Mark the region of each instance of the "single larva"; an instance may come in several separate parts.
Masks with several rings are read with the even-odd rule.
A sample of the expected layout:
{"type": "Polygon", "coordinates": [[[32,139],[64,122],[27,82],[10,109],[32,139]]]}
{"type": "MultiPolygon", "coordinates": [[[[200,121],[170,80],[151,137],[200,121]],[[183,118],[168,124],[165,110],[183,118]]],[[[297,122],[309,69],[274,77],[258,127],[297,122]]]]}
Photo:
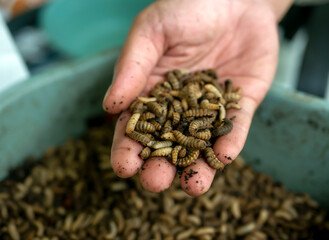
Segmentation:
{"type": "Polygon", "coordinates": [[[210,140],[210,139],[212,136],[210,129],[205,129],[207,130],[200,131],[194,134],[194,138],[195,137],[202,140],[210,140]]]}
{"type": "Polygon", "coordinates": [[[146,121],[147,120],[154,119],[155,118],[155,114],[154,114],[150,112],[145,112],[147,113],[142,113],[140,117],[140,120],[146,121]]]}
{"type": "Polygon", "coordinates": [[[162,116],[164,110],[160,104],[156,102],[150,102],[146,104],[147,106],[150,110],[152,112],[158,117],[162,116]]]}
{"type": "Polygon", "coordinates": [[[170,119],[168,119],[165,123],[162,129],[162,134],[164,134],[168,132],[171,132],[172,130],[172,120],[170,119]]]}
{"type": "Polygon", "coordinates": [[[183,147],[179,152],[178,155],[179,158],[184,158],[186,156],[187,152],[186,148],[183,147]]]}
{"type": "Polygon", "coordinates": [[[182,113],[182,118],[195,117],[207,117],[216,116],[217,114],[217,112],[213,110],[205,109],[191,109],[189,110],[188,110],[182,113]]]}
{"type": "Polygon", "coordinates": [[[141,102],[137,100],[136,101],[135,100],[131,106],[130,111],[132,113],[142,113],[146,110],[146,106],[143,106],[145,105],[141,102]]]}
{"type": "Polygon", "coordinates": [[[139,155],[143,160],[148,159],[151,153],[151,149],[149,147],[145,147],[139,154],[139,155]]]}
{"type": "Polygon", "coordinates": [[[166,148],[161,148],[156,150],[151,153],[150,157],[165,157],[170,155],[173,149],[172,147],[164,147],[166,148]]]}
{"type": "Polygon", "coordinates": [[[238,103],[232,102],[230,102],[226,104],[225,108],[228,109],[236,109],[240,110],[241,108],[241,107],[238,103]]]}
{"type": "Polygon", "coordinates": [[[225,107],[221,104],[219,104],[220,109],[219,112],[219,121],[223,121],[226,116],[226,112],[225,107]]]}
{"type": "Polygon", "coordinates": [[[191,135],[194,135],[197,131],[201,129],[210,128],[212,126],[210,121],[207,120],[207,118],[200,118],[202,119],[198,119],[191,122],[189,126],[189,131],[191,135]]]}
{"type": "Polygon", "coordinates": [[[220,108],[219,104],[210,103],[208,99],[205,99],[201,101],[200,106],[201,108],[205,109],[216,110],[220,109],[220,108]]]}
{"type": "Polygon", "coordinates": [[[156,141],[151,147],[155,149],[158,149],[172,146],[173,144],[173,142],[171,141],[156,141]]]}
{"type": "Polygon", "coordinates": [[[183,146],[189,148],[198,149],[202,149],[206,148],[206,144],[205,141],[198,139],[197,139],[193,137],[188,137],[183,134],[180,132],[176,130],[174,130],[173,133],[178,143],[183,146]]]}
{"type": "Polygon", "coordinates": [[[207,147],[204,151],[206,162],[213,168],[217,170],[222,170],[224,169],[224,165],[216,156],[212,148],[211,147],[207,147]]]}
{"type": "Polygon", "coordinates": [[[183,158],[179,158],[177,161],[177,165],[180,167],[185,167],[190,165],[197,160],[200,153],[200,150],[194,150],[190,152],[187,156],[183,158]]]}
{"type": "Polygon", "coordinates": [[[178,113],[182,113],[183,111],[183,109],[180,101],[178,100],[173,100],[172,105],[174,109],[174,111],[178,113]]]}
{"type": "Polygon", "coordinates": [[[183,110],[186,111],[188,110],[188,103],[186,99],[187,98],[183,98],[181,101],[181,105],[183,110]]]}
{"type": "Polygon", "coordinates": [[[209,92],[211,92],[216,95],[216,97],[220,98],[221,100],[223,97],[223,96],[217,88],[212,84],[207,84],[203,87],[209,92]]]}
{"type": "Polygon", "coordinates": [[[240,100],[241,98],[241,94],[233,92],[229,93],[225,93],[224,96],[224,97],[226,101],[227,102],[235,102],[240,100]]]}
{"type": "Polygon", "coordinates": [[[187,86],[187,99],[189,107],[193,109],[198,107],[198,102],[197,100],[195,88],[193,83],[189,83],[187,86]]]}
{"type": "Polygon", "coordinates": [[[155,128],[153,124],[146,121],[138,121],[135,127],[136,131],[147,133],[151,133],[155,132],[156,129],[155,128]]]}
{"type": "Polygon", "coordinates": [[[231,133],[232,127],[233,129],[233,124],[232,120],[231,120],[227,118],[226,117],[223,121],[223,124],[217,128],[215,128],[212,132],[212,136],[214,137],[218,137],[228,134],[230,131],[231,133]]]}
{"type": "Polygon", "coordinates": [[[175,76],[174,72],[168,72],[167,75],[167,79],[168,81],[171,85],[174,90],[179,90],[181,88],[181,84],[177,77],[175,76]]]}
{"type": "Polygon", "coordinates": [[[161,139],[168,140],[168,141],[172,141],[176,142],[176,139],[173,133],[172,132],[168,132],[166,133],[165,133],[161,135],[161,139]]]}
{"type": "Polygon", "coordinates": [[[144,134],[134,131],[131,133],[127,134],[128,136],[138,142],[139,142],[145,146],[147,146],[147,144],[151,141],[149,137],[148,137],[144,134]]]}
{"type": "Polygon", "coordinates": [[[151,125],[152,123],[154,127],[155,127],[156,131],[160,131],[162,129],[162,125],[160,123],[153,119],[153,120],[150,121],[151,125]]]}
{"type": "Polygon", "coordinates": [[[173,118],[174,108],[171,104],[170,106],[167,114],[167,118],[173,118]]]}
{"type": "Polygon", "coordinates": [[[176,112],[174,112],[173,115],[173,119],[172,124],[173,126],[178,124],[180,121],[181,117],[180,113],[176,112]]]}
{"type": "Polygon", "coordinates": [[[171,160],[174,165],[177,165],[178,156],[180,151],[182,148],[182,146],[180,145],[178,145],[174,147],[171,154],[172,154],[172,158],[171,160]]]}
{"type": "Polygon", "coordinates": [[[126,132],[127,134],[131,134],[135,129],[137,123],[141,115],[140,113],[134,113],[129,120],[126,127],[126,132]]]}
{"type": "Polygon", "coordinates": [[[225,93],[229,93],[233,92],[233,85],[230,79],[226,79],[228,80],[225,80],[225,93]]]}
{"type": "Polygon", "coordinates": [[[145,104],[149,102],[155,102],[157,99],[154,97],[137,97],[137,99],[141,102],[145,104]]]}
{"type": "Polygon", "coordinates": [[[204,95],[205,98],[209,100],[215,99],[219,99],[218,98],[213,92],[206,92],[204,95]]]}

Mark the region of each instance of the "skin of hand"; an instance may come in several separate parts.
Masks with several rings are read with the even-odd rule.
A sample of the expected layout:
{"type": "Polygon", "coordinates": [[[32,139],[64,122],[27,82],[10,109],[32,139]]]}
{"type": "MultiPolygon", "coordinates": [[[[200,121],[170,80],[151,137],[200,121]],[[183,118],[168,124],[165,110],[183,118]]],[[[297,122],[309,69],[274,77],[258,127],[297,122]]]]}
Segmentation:
{"type": "MultiPolygon", "coordinates": [[[[123,49],[115,67],[113,82],[104,99],[103,107],[108,112],[114,114],[126,109],[137,96],[146,95],[155,84],[164,80],[164,75],[168,70],[179,69],[197,70],[213,68],[217,71],[220,83],[230,77],[235,87],[240,86],[243,90],[243,96],[239,103],[243,108],[239,110],[229,110],[226,116],[231,117],[236,116],[233,129],[230,134],[219,138],[215,143],[214,148],[215,153],[224,164],[228,164],[238,156],[245,143],[254,112],[265,96],[273,80],[277,64],[278,52],[277,16],[270,4],[259,0],[161,0],[153,3],[137,16],[131,28],[123,49]]],[[[143,147],[138,143],[124,135],[126,124],[131,114],[125,111],[121,115],[117,123],[111,154],[111,161],[113,169],[119,177],[126,178],[133,176],[141,169],[140,179],[143,186],[146,190],[153,192],[159,192],[169,188],[176,174],[176,167],[163,158],[152,158],[143,162],[138,155],[143,147]]],[[[186,168],[187,172],[191,169],[198,172],[186,183],[184,179],[184,170],[181,179],[182,189],[190,195],[195,196],[203,194],[210,188],[215,172],[203,159],[198,159],[196,164],[186,168]]]]}

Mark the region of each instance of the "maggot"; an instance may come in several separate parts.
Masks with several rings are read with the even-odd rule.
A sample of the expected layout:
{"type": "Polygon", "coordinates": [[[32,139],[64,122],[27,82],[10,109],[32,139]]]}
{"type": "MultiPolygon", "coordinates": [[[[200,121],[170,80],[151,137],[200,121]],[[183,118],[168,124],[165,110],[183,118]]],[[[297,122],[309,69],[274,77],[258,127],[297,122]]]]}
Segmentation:
{"type": "Polygon", "coordinates": [[[183,147],[179,152],[178,155],[179,158],[184,158],[186,156],[187,152],[186,148],[183,147]]]}
{"type": "Polygon", "coordinates": [[[151,149],[149,147],[145,147],[139,154],[140,157],[144,160],[148,158],[149,158],[149,157],[151,153],[151,149]]]}
{"type": "Polygon", "coordinates": [[[146,106],[143,106],[145,105],[141,102],[137,100],[135,100],[132,104],[129,109],[131,113],[142,113],[146,110],[146,106]]]}
{"type": "Polygon", "coordinates": [[[233,92],[229,93],[225,93],[224,96],[224,97],[226,101],[227,102],[235,102],[240,100],[241,98],[241,94],[233,92]]]}
{"type": "Polygon", "coordinates": [[[152,112],[158,117],[162,116],[162,115],[164,111],[163,107],[158,103],[156,102],[149,102],[148,101],[147,106],[150,110],[152,112]]]}
{"type": "Polygon", "coordinates": [[[141,102],[145,104],[149,102],[155,102],[157,99],[154,97],[137,97],[137,99],[141,102]]]}
{"type": "Polygon", "coordinates": [[[202,140],[210,140],[210,139],[212,136],[211,131],[208,129],[207,129],[203,131],[200,131],[194,134],[194,138],[195,137],[202,140]]]}
{"type": "Polygon", "coordinates": [[[212,148],[211,147],[207,147],[204,151],[206,162],[213,168],[217,170],[222,170],[224,169],[224,165],[216,156],[212,148]]]}
{"type": "Polygon", "coordinates": [[[173,117],[174,109],[172,105],[170,105],[167,115],[167,118],[172,118],[173,117]]]}
{"type": "Polygon", "coordinates": [[[154,128],[155,126],[156,131],[160,131],[162,129],[162,125],[160,123],[153,119],[154,120],[149,121],[151,122],[152,125],[153,123],[154,128]]]}
{"type": "Polygon", "coordinates": [[[170,141],[175,141],[176,143],[176,139],[173,133],[172,132],[168,132],[161,135],[161,137],[162,139],[170,141]]]}
{"type": "Polygon", "coordinates": [[[174,130],[173,133],[178,143],[183,146],[189,148],[198,149],[202,149],[206,148],[206,142],[202,140],[194,138],[195,137],[188,137],[183,134],[180,132],[176,130],[174,130]]]}
{"type": "Polygon", "coordinates": [[[212,136],[214,137],[218,137],[228,134],[233,128],[233,124],[232,120],[231,120],[227,118],[225,118],[222,125],[216,128],[212,131],[212,136]]]}
{"type": "Polygon", "coordinates": [[[183,109],[180,101],[175,99],[174,101],[173,99],[172,105],[174,109],[175,112],[182,113],[183,111],[183,109]]]}
{"type": "Polygon", "coordinates": [[[233,85],[231,80],[230,79],[226,79],[228,80],[225,80],[225,93],[229,93],[233,92],[233,85]]]}
{"type": "Polygon", "coordinates": [[[217,114],[217,112],[213,110],[205,109],[191,109],[182,113],[182,118],[195,117],[209,117],[216,116],[217,114]]]}
{"type": "Polygon", "coordinates": [[[141,113],[134,113],[129,120],[126,127],[126,132],[127,134],[131,134],[135,129],[137,123],[141,115],[141,113]]]}
{"type": "Polygon", "coordinates": [[[194,150],[190,152],[187,156],[183,158],[179,158],[177,161],[177,165],[180,167],[185,167],[190,165],[197,160],[198,157],[200,153],[200,150],[194,150]]]}
{"type": "Polygon", "coordinates": [[[215,95],[221,99],[223,98],[223,96],[216,87],[212,84],[207,84],[203,87],[209,92],[211,92],[215,94],[215,95]]]}
{"type": "Polygon", "coordinates": [[[172,125],[177,125],[180,121],[181,117],[180,113],[176,112],[173,113],[173,118],[172,125]]]}
{"type": "Polygon", "coordinates": [[[221,104],[219,104],[220,109],[219,112],[219,121],[223,121],[226,116],[226,112],[225,107],[221,104]]]}
{"type": "Polygon", "coordinates": [[[149,137],[148,137],[144,134],[134,131],[131,133],[127,134],[128,136],[136,141],[141,143],[145,146],[151,141],[149,137]]]}
{"type": "Polygon", "coordinates": [[[164,134],[168,132],[171,132],[172,130],[172,120],[170,119],[168,119],[165,123],[162,129],[162,134],[164,134]]]}
{"type": "Polygon", "coordinates": [[[212,126],[210,121],[207,120],[207,118],[200,118],[202,119],[198,119],[191,122],[189,126],[189,131],[191,135],[194,135],[198,130],[203,129],[210,128],[212,126]]]}
{"type": "Polygon", "coordinates": [[[180,151],[182,148],[182,146],[178,145],[174,147],[171,154],[172,154],[172,158],[171,160],[174,165],[177,165],[178,156],[180,151]]]}
{"type": "Polygon", "coordinates": [[[167,75],[167,80],[171,85],[174,90],[179,90],[181,88],[181,84],[177,77],[175,76],[174,72],[168,72],[167,75]]]}
{"type": "Polygon", "coordinates": [[[161,148],[168,147],[172,146],[173,142],[171,141],[156,141],[151,147],[155,149],[159,149],[161,148]]]}
{"type": "Polygon", "coordinates": [[[154,125],[146,121],[138,121],[135,127],[136,130],[140,132],[148,133],[152,133],[156,130],[154,125]]]}
{"type": "Polygon", "coordinates": [[[231,108],[236,109],[240,110],[241,108],[241,107],[238,103],[232,102],[230,102],[226,104],[225,108],[228,109],[233,109],[231,108]]]}
{"type": "Polygon", "coordinates": [[[150,112],[145,112],[147,113],[142,113],[140,117],[140,119],[146,121],[147,120],[154,119],[155,118],[155,114],[154,114],[150,112]]]}
{"type": "Polygon", "coordinates": [[[188,110],[188,103],[186,99],[187,98],[183,98],[181,101],[181,105],[183,110],[186,111],[188,110]]]}
{"type": "Polygon", "coordinates": [[[208,99],[205,99],[201,101],[200,106],[200,107],[204,109],[217,110],[220,108],[219,104],[210,103],[208,99]]]}
{"type": "Polygon", "coordinates": [[[193,109],[198,107],[198,103],[195,89],[194,84],[190,83],[187,86],[187,99],[189,107],[193,109]]]}
{"type": "Polygon", "coordinates": [[[165,157],[170,155],[173,149],[172,147],[164,147],[166,148],[161,148],[156,150],[151,153],[150,157],[165,157]]]}

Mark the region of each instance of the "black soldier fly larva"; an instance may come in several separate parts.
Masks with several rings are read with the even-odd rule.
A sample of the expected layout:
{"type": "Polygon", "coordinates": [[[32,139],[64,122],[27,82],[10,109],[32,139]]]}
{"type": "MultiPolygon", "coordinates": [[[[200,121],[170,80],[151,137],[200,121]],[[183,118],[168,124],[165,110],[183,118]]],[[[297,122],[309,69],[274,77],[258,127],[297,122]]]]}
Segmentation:
{"type": "Polygon", "coordinates": [[[203,156],[211,167],[221,171],[224,165],[216,156],[212,147],[216,139],[229,133],[233,127],[233,120],[226,117],[226,111],[230,109],[236,110],[242,107],[236,102],[241,99],[242,93],[242,88],[234,88],[232,80],[225,80],[223,84],[217,82],[218,77],[216,71],[212,69],[197,71],[193,73],[177,69],[166,73],[166,81],[156,84],[150,92],[150,97],[138,97],[131,104],[129,110],[132,115],[126,126],[126,135],[145,146],[139,155],[144,161],[150,157],[165,157],[175,165],[179,167],[185,167],[195,162],[199,156],[203,156]]]}

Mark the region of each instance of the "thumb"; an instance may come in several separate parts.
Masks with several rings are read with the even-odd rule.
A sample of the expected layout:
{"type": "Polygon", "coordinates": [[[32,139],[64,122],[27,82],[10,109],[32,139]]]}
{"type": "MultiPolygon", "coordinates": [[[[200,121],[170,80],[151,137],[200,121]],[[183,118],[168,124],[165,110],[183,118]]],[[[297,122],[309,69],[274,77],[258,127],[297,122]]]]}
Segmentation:
{"type": "Polygon", "coordinates": [[[161,24],[155,11],[152,10],[152,5],[139,14],[134,21],[127,38],[122,51],[115,67],[113,82],[107,91],[103,103],[104,110],[110,113],[115,114],[129,107],[130,103],[142,92],[146,85],[149,77],[153,69],[162,55],[164,50],[164,35],[161,30],[162,29],[161,24]]]}

